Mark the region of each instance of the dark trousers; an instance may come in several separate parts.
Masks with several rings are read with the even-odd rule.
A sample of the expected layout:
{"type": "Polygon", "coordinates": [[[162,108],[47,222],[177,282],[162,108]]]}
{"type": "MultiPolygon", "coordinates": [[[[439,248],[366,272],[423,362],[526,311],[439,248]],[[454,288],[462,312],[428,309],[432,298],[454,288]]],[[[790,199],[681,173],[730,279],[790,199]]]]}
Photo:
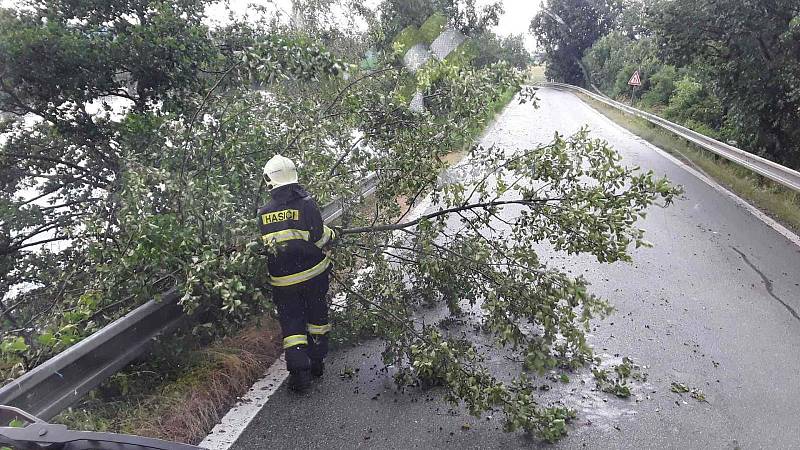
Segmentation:
{"type": "Polygon", "coordinates": [[[277,306],[283,337],[283,344],[288,371],[306,370],[310,368],[311,360],[322,361],[328,352],[328,333],[330,329],[326,296],[329,286],[329,278],[327,272],[309,280],[295,285],[283,287],[273,286],[273,300],[277,306]]]}

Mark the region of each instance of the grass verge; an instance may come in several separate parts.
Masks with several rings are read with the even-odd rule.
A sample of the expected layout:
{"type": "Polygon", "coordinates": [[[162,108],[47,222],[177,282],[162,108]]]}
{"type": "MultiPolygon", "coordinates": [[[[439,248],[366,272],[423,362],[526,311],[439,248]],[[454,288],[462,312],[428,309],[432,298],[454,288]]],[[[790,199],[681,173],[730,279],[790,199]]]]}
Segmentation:
{"type": "Polygon", "coordinates": [[[577,94],[583,101],[610,119],[643,139],[675,156],[684,162],[704,173],[795,232],[800,232],[800,195],[784,187],[670,133],[654,125],[643,119],[626,114],[614,108],[597,101],[583,94],[577,94]]]}
{"type": "Polygon", "coordinates": [[[278,325],[272,318],[262,318],[254,321],[234,335],[220,339],[205,347],[199,347],[189,350],[178,348],[192,339],[176,339],[158,344],[144,362],[132,365],[113,377],[75,406],[57,416],[52,422],[65,424],[72,429],[117,432],[158,438],[173,441],[195,444],[201,441],[241,395],[258,379],[280,354],[280,333],[278,325]]]}
{"type": "MultiPolygon", "coordinates": [[[[502,94],[497,100],[489,105],[489,111],[485,124],[491,123],[496,117],[499,113],[503,111],[520,91],[516,89],[509,89],[502,94]]],[[[478,132],[482,132],[486,128],[485,126],[478,132]]],[[[477,134],[475,137],[477,138],[477,134]]]]}

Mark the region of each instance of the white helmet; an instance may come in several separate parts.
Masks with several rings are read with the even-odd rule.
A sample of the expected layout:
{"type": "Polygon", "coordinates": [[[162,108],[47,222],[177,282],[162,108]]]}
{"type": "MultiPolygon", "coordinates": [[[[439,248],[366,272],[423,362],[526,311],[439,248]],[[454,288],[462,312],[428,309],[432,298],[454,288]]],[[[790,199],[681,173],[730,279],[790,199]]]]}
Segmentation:
{"type": "Polygon", "coordinates": [[[280,155],[274,155],[265,165],[263,171],[263,175],[271,187],[269,188],[274,189],[286,185],[296,183],[298,182],[297,171],[294,163],[289,159],[280,155]]]}

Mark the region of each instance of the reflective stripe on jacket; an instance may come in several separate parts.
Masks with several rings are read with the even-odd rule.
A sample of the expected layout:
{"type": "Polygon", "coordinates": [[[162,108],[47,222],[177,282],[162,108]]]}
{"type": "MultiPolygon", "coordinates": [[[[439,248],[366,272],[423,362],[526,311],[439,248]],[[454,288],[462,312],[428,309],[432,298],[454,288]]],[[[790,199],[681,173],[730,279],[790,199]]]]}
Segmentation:
{"type": "Polygon", "coordinates": [[[268,263],[270,275],[268,282],[274,286],[288,286],[304,282],[328,271],[331,263],[321,249],[335,237],[333,231],[323,224],[320,211],[316,203],[299,184],[291,184],[271,190],[272,201],[258,210],[258,220],[263,242],[270,248],[268,263]]]}

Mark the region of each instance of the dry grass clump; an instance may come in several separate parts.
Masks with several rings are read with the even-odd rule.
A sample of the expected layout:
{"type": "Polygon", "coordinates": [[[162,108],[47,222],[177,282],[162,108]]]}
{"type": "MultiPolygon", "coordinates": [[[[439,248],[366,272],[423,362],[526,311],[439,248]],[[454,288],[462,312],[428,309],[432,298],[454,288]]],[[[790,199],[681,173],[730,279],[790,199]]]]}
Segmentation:
{"type": "Polygon", "coordinates": [[[179,351],[174,346],[188,345],[184,342],[162,343],[146,361],[131,366],[116,375],[76,406],[56,417],[53,422],[65,424],[72,429],[115,432],[145,436],[186,443],[199,443],[219,420],[281,354],[279,324],[272,318],[260,318],[233,336],[224,338],[205,347],[179,351]],[[162,349],[171,348],[171,353],[162,349]]]}
{"type": "Polygon", "coordinates": [[[178,442],[199,443],[242,394],[258,379],[280,354],[278,326],[271,320],[267,327],[250,326],[235,336],[226,338],[220,343],[201,351],[214,363],[203,370],[203,374],[186,374],[196,380],[188,391],[171,401],[162,414],[143,424],[134,433],[178,442]]]}

